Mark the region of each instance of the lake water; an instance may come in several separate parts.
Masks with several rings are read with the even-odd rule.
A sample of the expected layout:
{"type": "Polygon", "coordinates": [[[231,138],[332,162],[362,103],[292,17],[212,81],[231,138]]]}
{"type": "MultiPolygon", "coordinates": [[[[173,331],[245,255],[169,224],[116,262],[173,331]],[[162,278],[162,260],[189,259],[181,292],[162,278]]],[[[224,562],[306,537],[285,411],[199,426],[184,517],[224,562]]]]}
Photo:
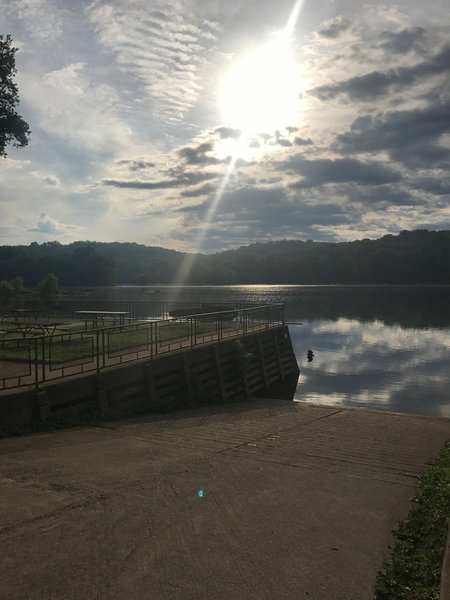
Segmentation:
{"type": "Polygon", "coordinates": [[[123,300],[171,301],[175,297],[182,302],[283,302],[286,306],[286,315],[296,356],[301,371],[294,397],[296,401],[343,407],[356,407],[450,417],[450,287],[446,286],[190,286],[176,289],[170,286],[147,286],[143,287],[119,287],[100,290],[91,293],[123,300]],[[306,356],[308,348],[314,352],[314,359],[309,363],[306,356]]]}

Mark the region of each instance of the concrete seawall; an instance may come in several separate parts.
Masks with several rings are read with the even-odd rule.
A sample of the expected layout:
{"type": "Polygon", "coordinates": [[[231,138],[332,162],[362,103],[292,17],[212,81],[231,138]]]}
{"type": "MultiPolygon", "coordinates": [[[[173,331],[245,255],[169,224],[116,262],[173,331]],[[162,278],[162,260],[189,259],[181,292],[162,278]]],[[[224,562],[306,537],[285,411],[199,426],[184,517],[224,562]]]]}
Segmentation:
{"type": "Polygon", "coordinates": [[[236,401],[269,394],[289,380],[297,380],[299,372],[288,329],[285,325],[229,340],[213,343],[186,350],[178,351],[155,358],[104,370],[100,373],[69,378],[40,386],[38,390],[30,389],[16,393],[4,392],[0,395],[0,432],[5,433],[34,429],[40,422],[75,421],[88,415],[112,418],[138,413],[163,412],[174,409],[236,401]]]}

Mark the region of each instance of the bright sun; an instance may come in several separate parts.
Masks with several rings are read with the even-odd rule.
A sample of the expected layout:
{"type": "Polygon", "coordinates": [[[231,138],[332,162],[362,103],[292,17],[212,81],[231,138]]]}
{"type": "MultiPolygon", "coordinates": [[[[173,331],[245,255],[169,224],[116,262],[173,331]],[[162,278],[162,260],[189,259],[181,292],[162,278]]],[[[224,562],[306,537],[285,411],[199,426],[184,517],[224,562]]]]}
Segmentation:
{"type": "Polygon", "coordinates": [[[272,133],[276,130],[295,123],[299,105],[300,79],[298,69],[290,55],[288,44],[279,42],[273,44],[269,44],[250,54],[234,65],[230,69],[223,79],[220,99],[225,125],[242,130],[245,137],[258,133],[272,133]]]}

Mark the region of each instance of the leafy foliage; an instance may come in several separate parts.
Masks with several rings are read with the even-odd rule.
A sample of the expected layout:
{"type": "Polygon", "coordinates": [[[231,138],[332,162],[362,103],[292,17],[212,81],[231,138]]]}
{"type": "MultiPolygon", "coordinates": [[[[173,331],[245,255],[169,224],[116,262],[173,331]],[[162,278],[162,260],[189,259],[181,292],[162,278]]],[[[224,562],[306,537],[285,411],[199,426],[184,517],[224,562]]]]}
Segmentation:
{"type": "Polygon", "coordinates": [[[3,280],[1,281],[0,282],[0,298],[4,300],[12,298],[14,294],[14,289],[10,282],[3,280]]]}
{"type": "Polygon", "coordinates": [[[30,133],[29,126],[17,112],[16,107],[19,102],[18,89],[13,79],[17,71],[15,65],[15,55],[17,48],[13,47],[11,36],[7,35],[6,37],[0,34],[0,156],[6,157],[6,146],[11,143],[16,147],[25,147],[28,143],[28,138],[30,133]]]}
{"type": "Polygon", "coordinates": [[[194,285],[253,284],[450,284],[450,231],[402,231],[398,236],[388,235],[380,239],[338,243],[329,243],[306,241],[282,241],[251,245],[211,255],[189,255],[171,250],[131,243],[76,242],[68,245],[52,242],[41,244],[34,242],[28,246],[0,246],[0,279],[10,279],[21,275],[27,285],[34,285],[49,272],[55,272],[62,286],[89,286],[121,284],[159,284],[172,283],[185,257],[192,259],[192,268],[185,283],[194,285]]]}
{"type": "Polygon", "coordinates": [[[440,455],[435,465],[428,469],[422,477],[420,492],[406,521],[402,522],[394,535],[396,541],[391,553],[390,559],[385,562],[378,575],[375,598],[379,600],[439,600],[439,593],[442,561],[446,543],[447,525],[450,514],[450,447],[448,444],[440,455]]]}
{"type": "Polygon", "coordinates": [[[59,294],[60,292],[59,286],[58,279],[54,273],[49,273],[43,280],[39,282],[38,286],[39,296],[44,297],[59,294]]]}

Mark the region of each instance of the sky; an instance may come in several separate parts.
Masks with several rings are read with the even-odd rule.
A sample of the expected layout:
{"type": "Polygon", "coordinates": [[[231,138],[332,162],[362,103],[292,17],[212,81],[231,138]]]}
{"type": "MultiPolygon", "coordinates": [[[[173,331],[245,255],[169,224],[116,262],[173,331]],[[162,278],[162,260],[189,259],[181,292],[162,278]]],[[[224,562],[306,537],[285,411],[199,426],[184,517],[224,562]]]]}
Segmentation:
{"type": "Polygon", "coordinates": [[[450,229],[450,14],[446,1],[400,0],[396,3],[353,0],[94,0],[0,0],[0,33],[12,35],[16,48],[17,81],[20,97],[19,112],[30,125],[31,137],[26,149],[9,148],[7,159],[0,159],[0,245],[52,241],[67,243],[77,240],[133,242],[185,251],[216,252],[256,242],[290,239],[337,242],[379,237],[406,229],[450,229]]]}

